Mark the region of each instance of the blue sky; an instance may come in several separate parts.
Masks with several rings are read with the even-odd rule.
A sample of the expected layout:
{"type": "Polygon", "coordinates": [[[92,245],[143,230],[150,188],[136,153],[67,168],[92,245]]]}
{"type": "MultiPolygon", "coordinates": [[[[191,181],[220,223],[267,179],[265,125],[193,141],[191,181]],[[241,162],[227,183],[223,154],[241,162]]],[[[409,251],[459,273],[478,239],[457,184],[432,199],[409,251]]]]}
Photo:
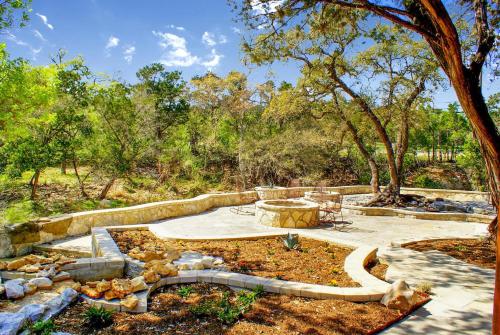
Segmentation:
{"type": "MultiPolygon", "coordinates": [[[[7,34],[0,35],[0,40],[7,42],[7,49],[12,56],[28,58],[35,66],[51,63],[50,56],[55,54],[59,48],[67,49],[69,58],[81,54],[94,72],[102,73],[131,82],[135,82],[135,73],[142,66],[156,62],[163,62],[172,70],[181,70],[186,80],[210,70],[222,75],[232,70],[238,70],[250,75],[250,81],[255,84],[270,79],[279,82],[283,80],[294,82],[299,74],[298,64],[277,64],[267,67],[249,69],[241,64],[240,34],[245,32],[241,24],[234,21],[235,15],[225,0],[145,0],[141,2],[128,0],[33,0],[31,20],[27,27],[10,30],[7,34]]],[[[452,88],[436,92],[435,107],[445,107],[448,103],[456,100],[452,88]]],[[[493,83],[485,83],[485,96],[500,90],[499,80],[493,83]]]]}

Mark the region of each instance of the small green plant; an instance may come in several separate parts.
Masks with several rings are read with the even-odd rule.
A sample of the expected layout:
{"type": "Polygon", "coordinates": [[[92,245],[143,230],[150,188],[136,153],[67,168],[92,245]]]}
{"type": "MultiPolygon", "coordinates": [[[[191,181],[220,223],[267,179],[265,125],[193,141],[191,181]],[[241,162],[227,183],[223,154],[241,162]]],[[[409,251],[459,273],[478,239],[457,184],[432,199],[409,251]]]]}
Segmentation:
{"type": "Polygon", "coordinates": [[[432,283],[428,282],[421,282],[416,286],[415,290],[418,292],[424,293],[429,295],[432,294],[432,283]]]}
{"type": "Polygon", "coordinates": [[[460,245],[458,245],[454,247],[455,249],[456,250],[460,252],[463,252],[468,250],[466,246],[460,245]]]}
{"type": "Polygon", "coordinates": [[[177,294],[184,299],[188,298],[191,293],[193,292],[193,288],[190,286],[186,286],[182,287],[177,290],[177,294]]]}
{"type": "Polygon", "coordinates": [[[193,314],[199,317],[204,316],[208,316],[213,314],[214,304],[212,301],[206,301],[194,306],[190,306],[189,311],[193,314]]]}
{"type": "Polygon", "coordinates": [[[333,269],[332,267],[331,273],[334,274],[341,274],[342,272],[342,270],[336,267],[334,267],[333,269]]]}
{"type": "Polygon", "coordinates": [[[91,306],[85,311],[83,315],[86,321],[91,327],[96,328],[101,328],[106,326],[110,324],[112,320],[113,312],[107,310],[102,306],[98,308],[93,306],[91,306]]]}
{"type": "Polygon", "coordinates": [[[287,250],[297,250],[299,247],[299,242],[298,235],[295,234],[293,235],[289,233],[288,233],[286,237],[283,240],[284,245],[287,250]]]}
{"type": "Polygon", "coordinates": [[[52,320],[40,320],[30,325],[29,329],[29,333],[35,335],[49,335],[56,330],[56,327],[52,320]]]}

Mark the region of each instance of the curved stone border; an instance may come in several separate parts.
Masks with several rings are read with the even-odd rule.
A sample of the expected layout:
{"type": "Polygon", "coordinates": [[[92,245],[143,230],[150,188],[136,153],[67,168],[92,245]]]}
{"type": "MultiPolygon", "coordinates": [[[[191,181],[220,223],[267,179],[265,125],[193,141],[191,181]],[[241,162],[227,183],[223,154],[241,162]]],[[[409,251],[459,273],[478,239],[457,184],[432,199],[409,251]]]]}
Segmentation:
{"type": "Polygon", "coordinates": [[[384,292],[390,287],[390,284],[370,274],[365,268],[366,265],[377,258],[377,254],[378,248],[373,246],[363,246],[356,249],[345,258],[344,268],[345,272],[355,281],[364,287],[377,288],[384,292]]]}
{"type": "Polygon", "coordinates": [[[490,223],[494,217],[480,214],[458,213],[446,212],[448,213],[438,212],[420,212],[401,209],[393,208],[373,207],[369,207],[349,205],[344,205],[343,208],[348,210],[350,213],[358,215],[375,216],[395,216],[405,218],[428,220],[455,221],[461,221],[483,223],[490,223]]]}

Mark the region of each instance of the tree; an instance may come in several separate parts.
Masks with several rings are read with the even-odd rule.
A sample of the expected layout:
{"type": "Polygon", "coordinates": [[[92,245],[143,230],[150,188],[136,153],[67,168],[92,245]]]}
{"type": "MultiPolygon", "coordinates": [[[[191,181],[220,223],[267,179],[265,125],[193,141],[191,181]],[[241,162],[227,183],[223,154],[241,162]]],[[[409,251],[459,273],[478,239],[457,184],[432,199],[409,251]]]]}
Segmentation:
{"type": "Polygon", "coordinates": [[[154,153],[157,164],[157,169],[161,182],[166,178],[161,161],[164,141],[169,129],[173,126],[186,122],[189,109],[189,106],[186,95],[186,84],[181,78],[181,73],[177,71],[169,72],[165,70],[165,66],[159,63],[156,63],[142,68],[137,72],[137,76],[141,83],[137,85],[137,90],[143,90],[150,98],[154,107],[152,111],[150,129],[154,147],[154,153]]]}
{"type": "Polygon", "coordinates": [[[16,25],[16,20],[21,27],[25,25],[29,19],[31,0],[3,0],[0,4],[0,31],[7,29],[16,25]]]}
{"type": "MultiPolygon", "coordinates": [[[[461,0],[457,4],[452,2],[448,7],[441,0],[413,0],[381,2],[373,2],[366,0],[317,0],[313,1],[293,0],[286,0],[277,4],[272,0],[258,0],[263,6],[264,10],[251,25],[255,28],[262,24],[261,17],[272,17],[271,25],[278,34],[281,27],[292,21],[308,16],[311,11],[319,8],[324,12],[332,11],[343,17],[343,11],[355,12],[360,11],[384,18],[395,25],[403,27],[421,36],[428,44],[442,69],[449,79],[456,93],[461,106],[470,122],[473,131],[479,142],[488,174],[489,186],[493,202],[500,215],[500,135],[490,115],[482,93],[482,71],[488,56],[498,58],[498,48],[495,44],[495,31],[500,25],[499,2],[492,0],[461,0]],[[449,9],[456,4],[466,11],[466,16],[473,20],[472,29],[468,33],[474,43],[464,43],[457,27],[457,18],[453,19],[449,9]],[[468,47],[473,46],[473,51],[468,47]]],[[[497,270],[495,282],[494,314],[492,332],[500,335],[500,274],[497,270]]],[[[497,229],[498,215],[491,225],[492,234],[497,236],[497,269],[500,268],[500,229],[497,229]]],[[[247,18],[254,16],[253,8],[256,4],[254,0],[244,0],[242,14],[247,18]]]]}

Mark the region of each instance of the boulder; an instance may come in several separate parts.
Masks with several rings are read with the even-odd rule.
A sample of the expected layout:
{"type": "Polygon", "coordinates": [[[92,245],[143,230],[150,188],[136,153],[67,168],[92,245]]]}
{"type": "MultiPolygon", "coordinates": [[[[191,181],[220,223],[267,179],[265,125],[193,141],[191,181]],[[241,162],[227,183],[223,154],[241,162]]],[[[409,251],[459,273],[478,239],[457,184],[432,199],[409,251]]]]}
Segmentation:
{"type": "Polygon", "coordinates": [[[127,279],[113,279],[111,282],[111,289],[113,290],[117,297],[121,299],[133,292],[133,286],[131,280],[127,279]]]}
{"type": "Polygon", "coordinates": [[[25,315],[21,313],[0,313],[0,334],[5,335],[16,335],[23,326],[27,321],[27,319],[25,315]]]}
{"type": "Polygon", "coordinates": [[[148,289],[148,285],[147,285],[143,276],[139,276],[137,277],[136,277],[131,280],[132,286],[132,292],[136,292],[141,291],[148,289]]]}
{"type": "Polygon", "coordinates": [[[103,280],[97,284],[95,288],[98,292],[102,293],[107,291],[111,289],[111,282],[109,281],[103,280]]]}
{"type": "Polygon", "coordinates": [[[33,294],[37,291],[38,287],[35,284],[28,282],[24,284],[23,285],[24,293],[25,295],[29,295],[33,294]]]}
{"type": "Polygon", "coordinates": [[[410,288],[406,282],[402,280],[396,280],[388,289],[382,299],[381,303],[391,309],[395,309],[399,310],[404,313],[409,311],[418,301],[418,295],[415,291],[410,289],[410,288]]]}
{"type": "Polygon", "coordinates": [[[34,322],[40,319],[48,308],[48,306],[44,304],[30,304],[25,306],[18,311],[18,313],[24,314],[26,318],[32,322],[34,322]]]}
{"type": "Polygon", "coordinates": [[[142,277],[143,276],[145,282],[149,284],[157,282],[161,279],[161,276],[154,271],[152,270],[147,270],[142,273],[142,277]]]}
{"type": "Polygon", "coordinates": [[[135,294],[130,294],[120,301],[120,305],[125,307],[128,309],[132,310],[138,305],[139,301],[139,300],[135,294]]]}
{"type": "Polygon", "coordinates": [[[4,286],[5,288],[6,297],[9,299],[18,299],[24,297],[24,288],[20,282],[15,280],[11,280],[6,282],[4,286]]]}
{"type": "Polygon", "coordinates": [[[7,270],[12,271],[16,270],[28,264],[26,260],[23,258],[19,258],[21,259],[18,259],[8,262],[7,266],[7,270]]]}
{"type": "Polygon", "coordinates": [[[53,282],[49,278],[43,277],[38,277],[30,280],[29,282],[37,286],[38,289],[47,290],[52,288],[53,282]]]}
{"type": "Polygon", "coordinates": [[[98,299],[102,297],[102,292],[97,291],[97,289],[96,288],[92,288],[86,285],[81,287],[81,292],[86,295],[90,298],[94,299],[98,299]]]}
{"type": "Polygon", "coordinates": [[[61,296],[60,296],[63,302],[63,303],[68,304],[74,300],[78,295],[79,293],[75,290],[71,288],[66,288],[61,294],[61,296]]]}
{"type": "Polygon", "coordinates": [[[0,271],[3,271],[7,269],[7,262],[1,261],[0,262],[0,271]]]}

